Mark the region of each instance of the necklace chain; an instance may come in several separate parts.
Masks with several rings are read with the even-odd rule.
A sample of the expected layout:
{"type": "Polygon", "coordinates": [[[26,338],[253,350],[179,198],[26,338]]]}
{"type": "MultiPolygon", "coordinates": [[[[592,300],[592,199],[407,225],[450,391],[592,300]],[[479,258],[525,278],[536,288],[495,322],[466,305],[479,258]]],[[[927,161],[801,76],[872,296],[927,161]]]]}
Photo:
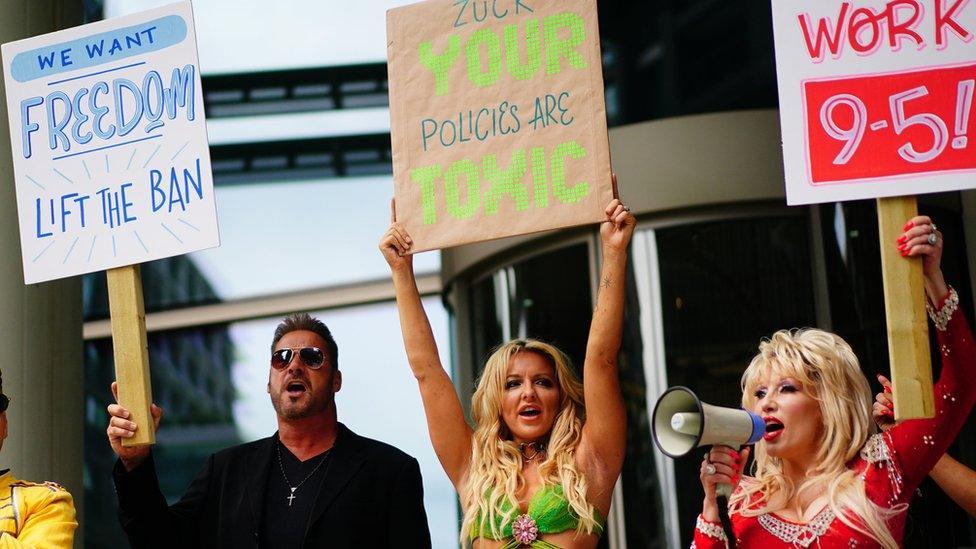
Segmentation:
{"type": "Polygon", "coordinates": [[[307,476],[300,482],[296,486],[292,487],[290,482],[285,472],[281,456],[281,444],[279,440],[279,445],[276,445],[278,463],[282,475],[286,483],[290,490],[290,494],[287,498],[289,507],[290,507],[295,497],[295,492],[308,480],[312,477],[325,461],[331,451],[331,448],[324,452],[319,462],[307,476]]]}

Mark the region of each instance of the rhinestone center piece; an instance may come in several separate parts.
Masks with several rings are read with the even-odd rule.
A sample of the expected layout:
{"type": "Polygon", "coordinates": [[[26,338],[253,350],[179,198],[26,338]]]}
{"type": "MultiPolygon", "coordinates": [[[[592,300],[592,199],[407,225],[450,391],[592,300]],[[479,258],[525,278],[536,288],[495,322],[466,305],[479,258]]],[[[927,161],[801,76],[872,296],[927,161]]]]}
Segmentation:
{"type": "Polygon", "coordinates": [[[526,545],[536,540],[539,536],[539,530],[535,520],[527,514],[518,515],[512,525],[513,538],[522,545],[526,545]]]}
{"type": "Polygon", "coordinates": [[[770,533],[779,539],[796,547],[807,548],[828,530],[835,517],[828,505],[808,524],[799,524],[786,522],[769,513],[758,516],[760,525],[770,533]]]}

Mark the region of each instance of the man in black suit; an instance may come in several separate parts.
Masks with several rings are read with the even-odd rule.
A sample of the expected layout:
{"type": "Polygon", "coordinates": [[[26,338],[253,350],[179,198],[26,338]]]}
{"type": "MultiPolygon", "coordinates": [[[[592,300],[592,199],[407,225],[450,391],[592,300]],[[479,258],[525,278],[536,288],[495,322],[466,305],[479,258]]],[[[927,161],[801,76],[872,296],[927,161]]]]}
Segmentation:
{"type": "MultiPolygon", "coordinates": [[[[338,368],[336,344],[326,325],[306,314],[296,314],[285,319],[277,328],[272,343],[271,368],[267,387],[278,420],[278,432],[271,437],[214,453],[178,503],[168,506],[160,490],[150,447],[123,447],[121,439],[133,436],[138,426],[129,419],[129,412],[117,404],[108,405],[110,419],[106,434],[118,458],[114,471],[121,523],[133,547],[265,548],[430,547],[430,535],[423,505],[421,477],[417,461],[394,447],[357,435],[338,422],[334,394],[340,390],[343,378],[338,368]]],[[[157,428],[162,411],[153,404],[151,412],[157,428]]]]}

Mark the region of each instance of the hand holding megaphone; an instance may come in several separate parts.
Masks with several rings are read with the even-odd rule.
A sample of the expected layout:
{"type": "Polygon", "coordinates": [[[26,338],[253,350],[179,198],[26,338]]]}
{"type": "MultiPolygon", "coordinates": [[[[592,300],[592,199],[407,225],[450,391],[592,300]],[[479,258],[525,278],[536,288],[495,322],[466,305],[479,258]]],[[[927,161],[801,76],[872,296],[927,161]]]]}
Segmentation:
{"type": "Polygon", "coordinates": [[[747,447],[739,451],[725,445],[713,445],[702,461],[700,472],[700,479],[705,492],[705,501],[715,501],[716,497],[720,495],[728,497],[735,488],[741,478],[743,470],[748,459],[751,449],[747,447]]]}
{"type": "Polygon", "coordinates": [[[696,448],[715,444],[709,455],[710,459],[713,453],[715,458],[702,462],[702,480],[720,478],[723,482],[709,481],[709,485],[717,484],[717,494],[728,497],[732,492],[732,478],[740,475],[745,460],[734,451],[744,445],[756,443],[765,433],[765,424],[761,417],[746,410],[714,406],[703,402],[688,388],[677,386],[669,389],[659,398],[654,410],[652,428],[653,438],[659,449],[668,456],[675,458],[686,455],[696,448]],[[720,448],[726,446],[735,456],[720,448]]]}

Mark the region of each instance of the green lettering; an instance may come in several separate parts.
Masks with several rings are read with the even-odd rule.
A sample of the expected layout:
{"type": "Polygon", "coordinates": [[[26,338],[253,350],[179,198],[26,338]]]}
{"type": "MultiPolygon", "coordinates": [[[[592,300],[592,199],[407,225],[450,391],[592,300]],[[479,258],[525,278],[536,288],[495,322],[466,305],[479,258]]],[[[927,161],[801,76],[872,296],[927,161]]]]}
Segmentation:
{"type": "Polygon", "coordinates": [[[540,66],[540,51],[539,28],[538,19],[527,20],[525,29],[526,63],[522,64],[520,54],[518,30],[518,24],[512,24],[505,27],[505,44],[508,72],[517,80],[524,80],[532,77],[538,70],[540,66]]]}
{"type": "Polygon", "coordinates": [[[446,210],[454,217],[459,220],[470,218],[477,210],[480,204],[479,177],[477,166],[470,159],[461,159],[451,164],[445,175],[446,210]],[[466,202],[462,205],[460,199],[459,177],[463,175],[465,181],[467,198],[466,202]]]}
{"type": "Polygon", "coordinates": [[[483,28],[474,32],[468,40],[465,47],[467,60],[468,78],[475,86],[486,87],[492,84],[498,79],[501,69],[501,58],[499,41],[497,35],[489,29],[483,28]],[[484,44],[487,61],[487,69],[482,72],[481,51],[481,44],[484,44]]]}
{"type": "Polygon", "coordinates": [[[532,174],[534,189],[534,201],[537,208],[544,208],[548,206],[548,193],[546,171],[546,164],[545,151],[543,147],[535,147],[531,149],[532,174]]]}
{"type": "Polygon", "coordinates": [[[441,170],[439,165],[432,165],[411,170],[410,175],[413,182],[420,184],[421,188],[423,215],[423,221],[424,225],[429,225],[437,223],[437,218],[434,180],[440,176],[441,170]]]}
{"type": "Polygon", "coordinates": [[[572,68],[586,68],[586,63],[583,56],[574,49],[585,40],[585,28],[582,18],[577,14],[570,12],[546,16],[543,22],[546,47],[546,73],[552,75],[559,74],[561,70],[560,60],[563,56],[572,68]],[[569,27],[569,37],[565,39],[558,36],[561,29],[569,27]]]}
{"type": "Polygon", "coordinates": [[[552,173],[552,186],[555,197],[564,204],[570,204],[578,202],[588,194],[589,190],[588,182],[579,182],[571,188],[566,188],[565,163],[565,158],[581,159],[585,157],[586,150],[575,141],[569,141],[559,144],[555,149],[551,157],[552,173]]]}
{"type": "Polygon", "coordinates": [[[421,63],[431,70],[435,78],[435,92],[438,96],[447,94],[449,90],[448,74],[451,67],[454,63],[460,51],[460,40],[458,36],[450,36],[448,40],[448,45],[444,52],[438,55],[433,54],[432,41],[427,41],[419,43],[419,56],[421,63]]]}
{"type": "Polygon", "coordinates": [[[510,195],[515,199],[516,211],[522,211],[528,208],[529,200],[527,191],[521,180],[525,173],[526,169],[525,153],[521,149],[513,152],[511,166],[506,170],[499,169],[495,155],[486,155],[483,159],[483,171],[485,179],[489,182],[490,186],[485,199],[485,214],[489,215],[497,213],[499,198],[504,195],[510,195]]]}

